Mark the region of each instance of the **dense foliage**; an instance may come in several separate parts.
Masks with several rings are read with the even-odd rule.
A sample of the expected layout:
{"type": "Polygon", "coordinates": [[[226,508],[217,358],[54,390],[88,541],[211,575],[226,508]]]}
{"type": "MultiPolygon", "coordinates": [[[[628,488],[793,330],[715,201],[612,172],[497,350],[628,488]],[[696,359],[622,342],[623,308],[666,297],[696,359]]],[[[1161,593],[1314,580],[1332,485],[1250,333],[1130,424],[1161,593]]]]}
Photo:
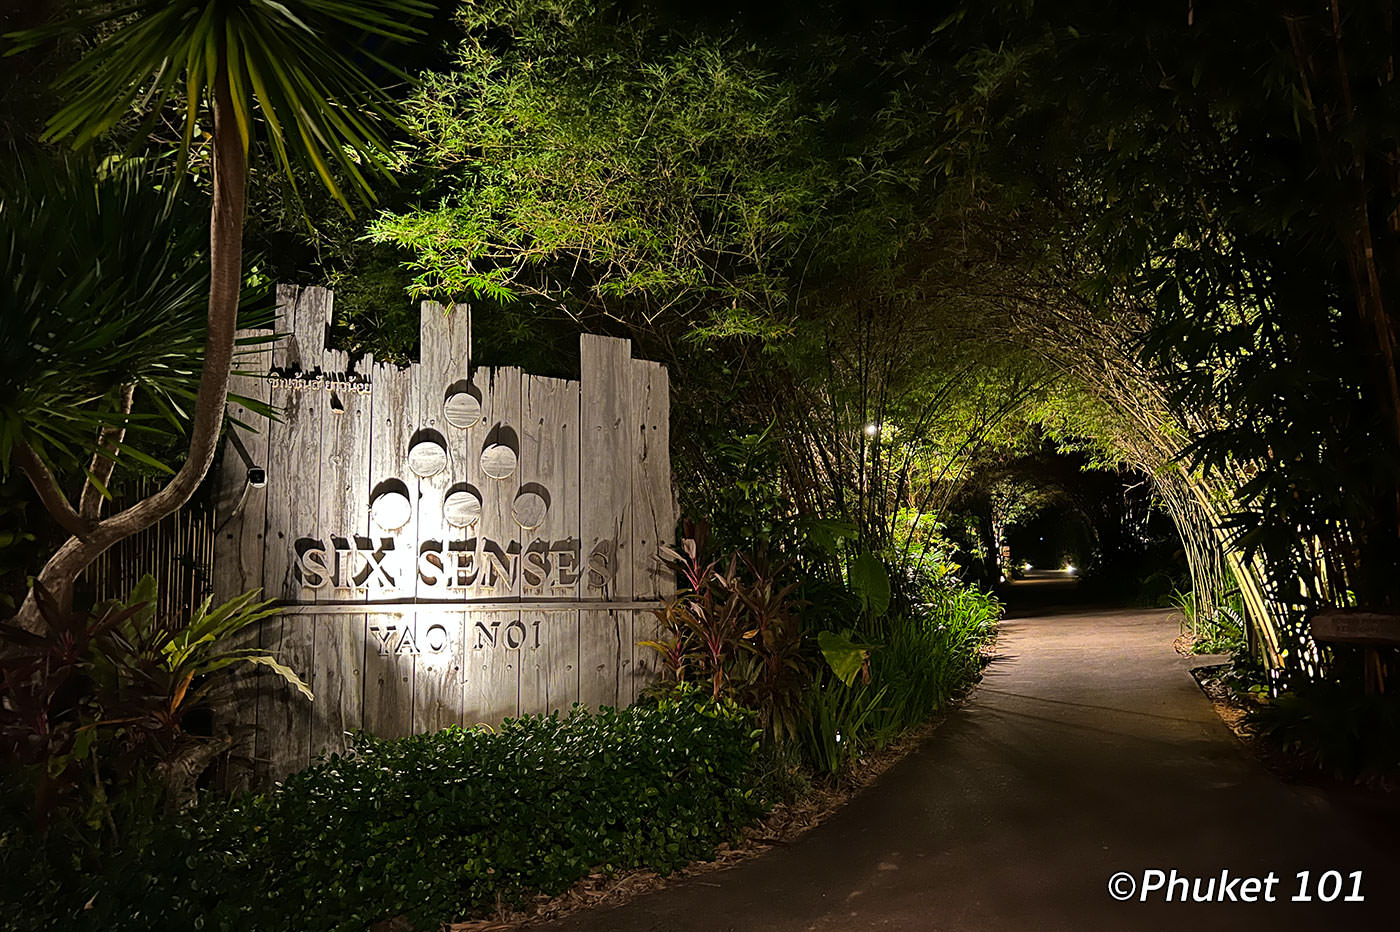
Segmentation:
{"type": "Polygon", "coordinates": [[[269,669],[311,698],[311,693],[298,676],[261,648],[234,643],[241,632],[277,611],[251,591],[215,607],[208,597],[189,613],[158,613],[155,580],[149,574],[139,581],[128,600],[101,604],[91,611],[64,610],[48,597],[41,601],[43,627],[36,633],[10,626],[0,627],[0,687],[0,764],[16,787],[25,786],[33,809],[28,819],[42,829],[56,821],[71,840],[101,848],[118,824],[140,820],[159,809],[176,809],[188,803],[206,768],[232,746],[234,737],[207,734],[214,705],[229,701],[235,668],[251,664],[269,669]]]}
{"type": "Polygon", "coordinates": [[[864,664],[859,677],[841,678],[838,666],[814,680],[807,690],[809,718],[805,725],[802,745],[805,758],[818,774],[840,774],[865,751],[883,746],[949,704],[979,679],[1002,607],[995,598],[972,588],[946,587],[924,593],[928,600],[904,613],[881,619],[856,641],[845,641],[859,650],[864,664]]]}
{"type": "Polygon", "coordinates": [[[991,5],[968,15],[958,28],[969,41],[963,63],[967,92],[961,114],[970,166],[993,213],[1014,215],[1021,227],[1000,235],[1027,274],[1020,305],[1085,303],[1090,311],[1065,318],[1086,329],[1107,318],[1123,330],[1158,399],[1138,420],[1170,438],[1197,475],[1185,486],[1202,501],[1271,664],[1314,671],[1334,654],[1311,643],[1302,617],[1324,605],[1395,608],[1396,466],[1400,460],[1395,365],[1396,178],[1391,170],[1398,144],[1392,13],[1388,6],[1340,1],[1309,6],[1243,3],[1207,9],[1153,2],[1110,13],[1095,5],[991,5]]]}
{"type": "MultiPolygon", "coordinates": [[[[422,924],[563,885],[596,865],[671,867],[703,852],[755,811],[751,726],[781,753],[827,775],[940,708],[975,679],[1000,606],[976,588],[1013,574],[1004,554],[1015,530],[1061,508],[1087,523],[1090,573],[1132,576],[1131,559],[1159,555],[1151,510],[1169,513],[1192,588],[1166,567],[1152,583],[1203,647],[1251,649],[1297,693],[1263,714],[1274,734],[1352,771],[1394,764],[1392,704],[1359,697],[1360,655],[1311,643],[1305,614],[1323,607],[1400,608],[1400,411],[1394,322],[1400,239],[1393,17],[1385,5],[1342,1],[1296,9],[1254,2],[1204,8],[1163,0],[1112,12],[1101,4],[994,2],[878,23],[839,2],[842,28],[735,8],[689,15],[623,0],[494,0],[457,5],[457,32],[403,99],[398,141],[373,131],[358,155],[315,144],[312,169],[291,167],[275,115],[291,97],[243,91],[234,123],[244,148],[261,127],[285,173],[273,184],[254,173],[258,241],[337,250],[318,270],[341,288],[334,331],[351,348],[399,360],[413,355],[417,330],[409,296],[474,302],[477,365],[506,361],[565,376],[578,330],[626,335],[671,371],[674,458],[682,511],[713,526],[713,550],[686,531],[673,559],[684,588],[662,610],[660,708],[513,723],[496,736],[462,732],[362,745],[266,796],[200,807],[142,855],[150,887],[99,872],[69,906],[99,893],[87,918],[138,916],[161,898],[230,926],[332,928],[406,913],[422,924]],[[395,178],[386,208],[363,224],[326,211],[364,172],[395,178]],[[329,188],[304,234],[299,186],[317,175],[329,188]],[[756,711],[752,724],[727,704],[701,712],[691,690],[756,711]],[[1064,465],[1098,470],[1097,486],[1054,474],[1064,465]]],[[[0,334],[45,352],[15,354],[0,405],[0,464],[20,439],[34,455],[41,494],[100,487],[146,407],[178,423],[202,333],[185,300],[208,290],[189,228],[166,257],[121,233],[130,215],[165,224],[180,205],[108,169],[76,186],[79,223],[55,232],[51,197],[19,189],[1,205],[14,275],[0,334]],[[68,274],[85,248],[100,258],[92,275],[68,274]],[[77,381],[51,360],[96,359],[77,381]],[[55,236],[52,253],[14,245],[55,236]]],[[[91,126],[160,149],[160,135],[117,121],[137,85],[87,66],[74,86],[108,93],[91,126]]],[[[33,540],[21,513],[0,501],[0,544],[33,540]]],[[[66,723],[50,734],[65,782],[78,745],[66,723]]],[[[55,892],[71,860],[30,864],[38,888],[55,892]]],[[[249,81],[278,61],[279,41],[248,49],[249,81]]],[[[201,168],[194,99],[174,117],[201,168]]],[[[336,127],[333,106],[308,124],[315,141],[336,127]]],[[[180,96],[162,70],[155,95],[180,96]]],[[[356,28],[398,33],[380,17],[356,28]]],[[[307,0],[318,13],[354,5],[307,0]]],[[[71,108],[54,128],[80,130],[71,108]]],[[[176,15],[155,18],[187,39],[176,15]]]]}
{"type": "Polygon", "coordinates": [[[406,915],[415,928],[436,928],[443,920],[473,916],[542,893],[557,894],[588,873],[644,867],[664,874],[709,854],[764,809],[753,717],[734,706],[687,694],[649,706],[508,720],[498,731],[454,729],[392,741],[362,737],[345,757],[337,756],[294,775],[273,792],[226,802],[212,800],[157,825],[97,862],[56,835],[37,842],[15,820],[0,837],[6,928],[98,929],[361,930],[380,920],[406,915]]]}
{"type": "Polygon", "coordinates": [[[870,747],[880,747],[943,708],[978,679],[1002,608],[995,597],[946,577],[919,576],[902,586],[909,591],[897,601],[883,562],[867,551],[846,568],[843,588],[807,585],[808,593],[827,602],[825,612],[797,597],[802,588],[789,565],[776,566],[746,553],[720,558],[707,552],[703,529],[698,537],[686,536],[670,557],[683,585],[656,613],[663,629],[660,638],[644,643],[661,656],[663,678],[650,691],[662,696],[699,687],[716,697],[732,697],[755,709],[769,747],[790,767],[824,777],[838,777],[870,747]]]}

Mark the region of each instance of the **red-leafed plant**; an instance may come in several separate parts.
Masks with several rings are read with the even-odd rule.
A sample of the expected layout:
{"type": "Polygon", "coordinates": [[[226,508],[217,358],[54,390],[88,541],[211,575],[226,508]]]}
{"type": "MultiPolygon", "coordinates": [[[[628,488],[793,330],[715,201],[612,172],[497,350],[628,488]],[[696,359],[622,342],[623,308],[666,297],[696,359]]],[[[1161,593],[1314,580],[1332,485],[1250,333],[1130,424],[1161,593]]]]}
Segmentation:
{"type": "Polygon", "coordinates": [[[155,579],[143,577],[127,601],[107,603],[90,612],[64,610],[44,592],[41,604],[44,626],[36,633],[11,625],[0,626],[0,636],[11,646],[0,658],[0,751],[7,763],[28,773],[35,793],[35,815],[41,829],[61,807],[94,827],[109,821],[110,787],[173,808],[188,802],[200,773],[232,743],[232,736],[214,739],[186,728],[192,717],[208,710],[233,665],[248,663],[268,668],[310,697],[308,687],[290,670],[261,648],[229,646],[235,634],[277,611],[251,591],[214,608],[208,598],[187,617],[163,618],[155,611],[155,579]]]}
{"type": "Polygon", "coordinates": [[[690,680],[708,680],[713,698],[730,697],[758,711],[761,724],[776,743],[796,736],[804,714],[803,690],[813,674],[810,660],[805,656],[795,583],[778,582],[791,564],[771,565],[765,555],[732,554],[726,562],[704,558],[706,527],[687,522],[679,550],[663,548],[663,553],[683,586],[655,612],[669,638],[640,642],[659,653],[665,675],[659,689],[663,691],[690,680]]]}

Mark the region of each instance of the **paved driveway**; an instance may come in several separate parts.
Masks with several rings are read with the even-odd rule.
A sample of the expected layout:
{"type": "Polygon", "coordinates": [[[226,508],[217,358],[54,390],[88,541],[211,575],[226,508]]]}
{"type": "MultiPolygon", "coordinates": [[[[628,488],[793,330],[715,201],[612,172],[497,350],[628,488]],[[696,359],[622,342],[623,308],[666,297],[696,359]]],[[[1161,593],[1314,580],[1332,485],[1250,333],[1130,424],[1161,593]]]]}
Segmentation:
{"type": "Polygon", "coordinates": [[[1400,820],[1394,808],[1331,798],[1317,790],[1283,784],[1259,767],[1218,719],[1187,672],[1192,664],[1170,648],[1177,626],[1166,612],[1067,610],[1044,606],[1038,615],[1004,621],[997,656],[972,700],[949,718],[925,744],[837,814],[794,844],[725,870],[682,881],[621,907],[585,912],[538,929],[625,932],[859,930],[1233,930],[1395,928],[1400,910],[1400,820]],[[1179,877],[1214,879],[1216,895],[1256,896],[1260,902],[1181,903],[1181,883],[1168,904],[1165,889],[1138,892],[1176,869],[1179,877]],[[1341,872],[1337,902],[1318,903],[1316,885],[1326,871],[1341,872]],[[1119,903],[1109,895],[1110,876],[1123,871],[1136,886],[1131,899],[1119,903]],[[1313,903],[1290,902],[1307,870],[1313,903]],[[1345,903],[1358,870],[1364,902],[1345,903]]]}

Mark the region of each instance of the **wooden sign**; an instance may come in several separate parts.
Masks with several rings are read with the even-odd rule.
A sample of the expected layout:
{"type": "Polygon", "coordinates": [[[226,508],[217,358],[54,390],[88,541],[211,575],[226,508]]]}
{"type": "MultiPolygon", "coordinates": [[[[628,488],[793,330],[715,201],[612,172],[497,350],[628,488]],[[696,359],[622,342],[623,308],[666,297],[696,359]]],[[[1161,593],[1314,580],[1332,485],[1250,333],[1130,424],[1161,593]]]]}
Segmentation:
{"type": "Polygon", "coordinates": [[[1354,611],[1331,611],[1317,614],[1311,617],[1311,629],[1313,637],[1319,641],[1335,643],[1347,643],[1374,646],[1387,646],[1400,645],[1400,615],[1354,611]]]}
{"type": "Polygon", "coordinates": [[[326,289],[282,287],[278,293],[278,340],[239,356],[231,392],[273,405],[281,415],[272,423],[232,404],[231,414],[257,432],[236,427],[252,464],[227,444],[217,476],[216,597],[223,600],[255,586],[287,606],[260,631],[260,641],[311,682],[312,704],[269,677],[252,684],[241,706],[257,718],[259,777],[276,778],[305,765],[319,753],[343,749],[345,732],[360,728],[386,736],[487,723],[529,712],[630,703],[657,667],[638,642],[656,636],[650,607],[675,588],[657,550],[672,539],[676,517],[669,463],[669,389],[664,366],[632,359],[629,340],[581,336],[581,379],[576,382],[471,366],[469,309],[425,303],[421,308],[420,361],[404,369],[324,348],[334,296],[326,289]],[[252,466],[264,470],[266,483],[255,488],[247,480],[252,466]]]}

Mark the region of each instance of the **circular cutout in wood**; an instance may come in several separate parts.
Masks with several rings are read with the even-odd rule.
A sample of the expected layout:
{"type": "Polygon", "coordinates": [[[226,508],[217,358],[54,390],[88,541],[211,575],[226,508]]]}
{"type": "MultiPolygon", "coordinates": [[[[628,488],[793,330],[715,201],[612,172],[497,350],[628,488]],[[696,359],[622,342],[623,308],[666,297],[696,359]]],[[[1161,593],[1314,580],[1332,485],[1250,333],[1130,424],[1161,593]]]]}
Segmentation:
{"type": "Polygon", "coordinates": [[[461,429],[466,429],[476,426],[481,420],[482,414],[481,403],[475,396],[468,392],[463,391],[453,393],[447,397],[444,403],[444,415],[448,424],[461,429]]]}
{"type": "Polygon", "coordinates": [[[516,497],[513,504],[512,512],[515,520],[523,528],[527,530],[533,530],[543,525],[547,514],[548,506],[544,498],[539,493],[528,491],[522,491],[516,497]]]}
{"type": "Polygon", "coordinates": [[[418,476],[424,478],[436,475],[441,472],[447,467],[448,461],[447,451],[443,446],[434,440],[423,440],[413,445],[408,454],[408,465],[412,472],[418,476]]]}
{"type": "Polygon", "coordinates": [[[467,490],[460,490],[449,493],[444,502],[444,518],[453,527],[465,528],[474,524],[479,520],[482,509],[482,503],[480,499],[474,492],[467,490]]]}
{"type": "Polygon", "coordinates": [[[480,463],[483,473],[490,478],[501,480],[507,479],[514,474],[517,463],[517,456],[515,451],[510,447],[503,444],[493,444],[486,447],[481,454],[480,463]]]}
{"type": "Polygon", "coordinates": [[[392,491],[380,494],[372,504],[371,511],[374,522],[381,528],[387,531],[397,531],[407,524],[412,515],[412,506],[407,496],[400,492],[392,491]]]}

